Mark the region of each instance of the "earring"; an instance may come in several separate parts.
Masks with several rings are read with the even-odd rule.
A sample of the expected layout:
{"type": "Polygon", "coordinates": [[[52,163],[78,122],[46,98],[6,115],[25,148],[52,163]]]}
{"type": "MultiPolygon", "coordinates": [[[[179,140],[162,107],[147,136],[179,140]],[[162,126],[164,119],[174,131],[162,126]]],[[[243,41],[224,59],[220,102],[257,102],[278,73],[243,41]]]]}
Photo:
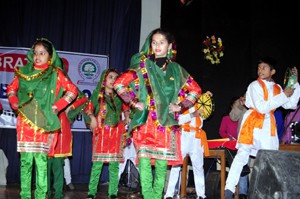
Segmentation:
{"type": "Polygon", "coordinates": [[[151,47],[149,49],[149,55],[155,54],[154,53],[151,47]]]}
{"type": "Polygon", "coordinates": [[[51,60],[48,60],[47,64],[48,62],[48,65],[51,65],[51,60]]]}

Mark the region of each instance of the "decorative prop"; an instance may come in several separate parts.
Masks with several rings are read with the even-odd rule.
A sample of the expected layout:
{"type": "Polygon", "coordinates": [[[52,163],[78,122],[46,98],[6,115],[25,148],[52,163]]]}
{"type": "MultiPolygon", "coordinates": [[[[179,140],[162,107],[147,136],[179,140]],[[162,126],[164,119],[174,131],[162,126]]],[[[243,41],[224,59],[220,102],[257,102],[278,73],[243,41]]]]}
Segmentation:
{"type": "Polygon", "coordinates": [[[204,46],[203,50],[204,56],[205,59],[210,61],[212,65],[213,64],[220,64],[220,58],[224,56],[224,47],[221,38],[217,37],[219,38],[216,39],[215,35],[213,35],[209,37],[207,35],[206,39],[203,42],[204,46]]]}
{"type": "Polygon", "coordinates": [[[295,74],[293,74],[292,70],[288,67],[286,70],[284,78],[284,88],[285,88],[289,87],[294,88],[294,84],[296,83],[297,77],[295,74]]]}
{"type": "Polygon", "coordinates": [[[212,114],[214,110],[215,105],[213,100],[211,96],[209,94],[205,93],[203,94],[201,94],[196,102],[196,107],[197,109],[201,109],[203,110],[203,114],[202,112],[201,116],[204,120],[205,119],[209,118],[212,114]]]}

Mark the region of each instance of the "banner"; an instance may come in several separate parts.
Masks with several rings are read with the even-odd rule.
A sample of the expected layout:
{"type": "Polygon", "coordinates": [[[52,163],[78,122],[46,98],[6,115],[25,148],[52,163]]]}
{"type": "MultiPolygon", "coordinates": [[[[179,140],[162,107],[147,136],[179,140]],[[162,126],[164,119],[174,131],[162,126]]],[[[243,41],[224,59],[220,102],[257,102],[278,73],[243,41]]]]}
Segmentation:
{"type": "MultiPolygon", "coordinates": [[[[70,52],[62,51],[57,51],[59,55],[63,60],[67,68],[69,77],[76,86],[89,97],[92,93],[96,86],[101,74],[109,65],[109,60],[108,56],[103,55],[87,54],[70,52]]],[[[16,122],[16,115],[10,107],[8,102],[6,93],[7,85],[11,83],[14,77],[14,69],[17,67],[21,67],[27,63],[27,53],[30,48],[6,47],[0,47],[0,102],[3,107],[3,113],[0,117],[0,127],[11,128],[15,128],[16,122]]],[[[72,125],[72,129],[86,129],[85,123],[81,114],[79,114],[76,119],[72,125]]]]}

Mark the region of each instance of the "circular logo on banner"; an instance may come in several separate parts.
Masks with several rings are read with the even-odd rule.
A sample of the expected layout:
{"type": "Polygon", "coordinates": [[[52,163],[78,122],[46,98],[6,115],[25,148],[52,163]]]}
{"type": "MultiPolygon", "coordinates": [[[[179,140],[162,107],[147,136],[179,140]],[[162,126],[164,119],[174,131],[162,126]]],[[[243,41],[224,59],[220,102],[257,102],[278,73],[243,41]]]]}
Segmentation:
{"type": "MultiPolygon", "coordinates": [[[[100,64],[94,59],[90,58],[86,58],[82,60],[81,60],[78,66],[78,71],[80,76],[86,80],[85,83],[94,83],[90,80],[93,80],[97,78],[100,74],[100,64]]],[[[81,83],[83,83],[82,80],[81,83]]]]}

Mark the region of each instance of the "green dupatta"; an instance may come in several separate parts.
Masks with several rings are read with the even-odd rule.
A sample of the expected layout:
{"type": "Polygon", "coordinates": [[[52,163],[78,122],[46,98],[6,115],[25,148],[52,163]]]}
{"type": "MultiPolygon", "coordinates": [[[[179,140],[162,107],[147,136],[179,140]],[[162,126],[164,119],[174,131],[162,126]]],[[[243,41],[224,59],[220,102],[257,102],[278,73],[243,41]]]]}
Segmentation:
{"type": "MultiPolygon", "coordinates": [[[[139,101],[144,103],[145,107],[144,111],[135,110],[136,111],[131,122],[129,130],[130,130],[136,126],[146,123],[145,117],[148,117],[148,109],[152,100],[153,102],[154,100],[155,106],[156,117],[160,125],[166,127],[176,125],[179,123],[175,120],[174,114],[170,114],[168,107],[170,103],[174,103],[177,101],[179,92],[187,80],[189,75],[185,69],[181,67],[178,63],[170,61],[167,69],[166,74],[152,61],[149,58],[151,53],[150,46],[150,41],[151,33],[147,38],[145,43],[141,51],[133,56],[131,60],[130,70],[133,70],[137,73],[139,81],[139,87],[138,91],[136,91],[134,82],[130,83],[129,87],[130,86],[139,100],[139,101]],[[150,86],[152,93],[146,88],[150,86]]],[[[167,59],[173,59],[173,49],[170,49],[167,59]]]]}
{"type": "Polygon", "coordinates": [[[50,65],[46,69],[42,70],[34,70],[33,51],[31,48],[27,54],[28,63],[24,66],[16,69],[16,75],[19,81],[19,88],[18,93],[19,105],[18,112],[25,121],[27,123],[34,128],[43,132],[48,132],[55,131],[61,128],[60,122],[57,114],[54,114],[52,110],[52,105],[63,96],[63,90],[61,89],[56,97],[56,91],[57,79],[58,75],[56,67],[59,67],[61,63],[60,59],[52,44],[53,49],[53,53],[50,65]]]}
{"type": "MultiPolygon", "coordinates": [[[[111,99],[108,95],[105,94],[105,81],[108,74],[108,70],[107,69],[102,72],[102,73],[99,81],[97,85],[90,98],[90,103],[91,101],[94,107],[94,115],[97,116],[100,110],[102,113],[102,121],[102,125],[108,125],[113,126],[117,124],[120,120],[121,118],[122,104],[122,100],[119,98],[115,92],[114,95],[111,99]]],[[[84,118],[87,125],[88,127],[90,124],[90,118],[85,115],[87,114],[84,114],[84,118]]]]}

